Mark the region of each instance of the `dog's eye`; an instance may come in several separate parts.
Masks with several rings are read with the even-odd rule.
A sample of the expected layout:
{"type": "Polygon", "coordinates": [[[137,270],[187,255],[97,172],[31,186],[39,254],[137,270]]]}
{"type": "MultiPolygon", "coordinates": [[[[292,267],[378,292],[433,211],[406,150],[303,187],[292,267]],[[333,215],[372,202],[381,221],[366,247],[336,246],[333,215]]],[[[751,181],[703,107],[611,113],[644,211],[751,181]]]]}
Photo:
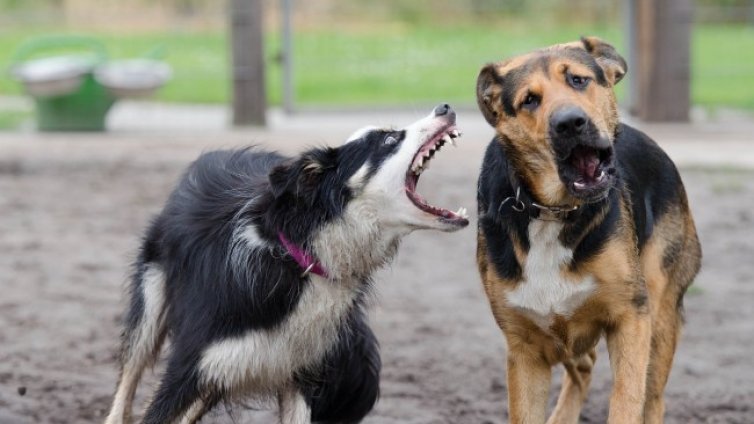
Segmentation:
{"type": "Polygon", "coordinates": [[[384,141],[384,144],[387,145],[393,145],[397,143],[398,141],[395,137],[391,136],[387,136],[384,141]]]}
{"type": "Polygon", "coordinates": [[[588,77],[584,77],[568,74],[568,78],[569,83],[573,88],[577,89],[581,89],[585,88],[588,84],[590,80],[588,77]]]}
{"type": "Polygon", "coordinates": [[[527,110],[531,111],[535,109],[540,105],[541,99],[538,95],[533,94],[529,93],[526,97],[523,102],[522,101],[521,107],[527,110]]]}

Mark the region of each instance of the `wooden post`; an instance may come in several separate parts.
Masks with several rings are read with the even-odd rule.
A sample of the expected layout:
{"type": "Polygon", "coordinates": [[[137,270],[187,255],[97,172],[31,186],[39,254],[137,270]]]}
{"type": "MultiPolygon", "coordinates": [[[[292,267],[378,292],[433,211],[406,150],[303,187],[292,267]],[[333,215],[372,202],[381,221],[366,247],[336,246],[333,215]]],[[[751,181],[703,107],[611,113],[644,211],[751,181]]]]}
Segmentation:
{"type": "Polygon", "coordinates": [[[294,88],[295,84],[293,78],[293,41],[292,26],[293,0],[282,0],[282,8],[281,12],[282,26],[282,54],[283,76],[282,80],[283,96],[283,110],[288,114],[294,113],[294,88]]]}
{"type": "Polygon", "coordinates": [[[266,97],[264,70],[264,65],[262,0],[230,0],[231,5],[230,12],[232,53],[233,107],[233,125],[265,125],[266,97]]]}
{"type": "Polygon", "coordinates": [[[634,90],[630,110],[642,120],[659,122],[688,121],[690,105],[690,59],[691,25],[693,9],[691,0],[632,0],[630,5],[635,8],[632,13],[633,21],[629,36],[634,63],[629,63],[629,71],[635,80],[631,86],[634,90]]]}
{"type": "Polygon", "coordinates": [[[636,27],[638,21],[636,17],[639,0],[624,0],[624,32],[626,35],[626,43],[625,58],[628,64],[628,71],[625,78],[622,83],[626,85],[625,104],[630,114],[634,116],[638,116],[638,106],[639,101],[638,94],[638,67],[639,63],[638,56],[638,31],[636,27]]]}

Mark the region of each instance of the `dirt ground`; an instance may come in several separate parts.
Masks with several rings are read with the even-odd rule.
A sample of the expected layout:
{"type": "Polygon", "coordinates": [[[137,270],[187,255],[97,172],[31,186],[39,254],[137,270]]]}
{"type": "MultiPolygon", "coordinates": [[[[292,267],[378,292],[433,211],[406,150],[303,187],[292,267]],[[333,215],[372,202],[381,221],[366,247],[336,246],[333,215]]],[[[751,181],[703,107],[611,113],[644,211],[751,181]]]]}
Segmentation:
{"type": "MultiPolygon", "coordinates": [[[[197,135],[178,137],[125,134],[108,136],[54,136],[41,140],[34,136],[0,140],[0,424],[102,422],[116,382],[116,352],[123,302],[122,289],[141,231],[151,215],[157,212],[182,168],[201,150],[250,142],[256,135],[243,133],[223,138],[197,135]]],[[[468,229],[452,234],[421,232],[407,237],[393,266],[377,277],[378,295],[370,317],[381,343],[384,363],[381,400],[366,423],[498,423],[506,421],[505,346],[499,330],[494,324],[474,265],[475,221],[468,229]]],[[[687,322],[667,391],[667,423],[754,423],[754,209],[754,173],[730,169],[704,170],[696,168],[682,171],[705,252],[703,270],[685,301],[687,322]]],[[[456,208],[462,205],[475,211],[475,180],[485,140],[466,140],[458,150],[440,153],[418,189],[433,203],[456,208]]],[[[582,415],[582,422],[605,422],[611,382],[607,356],[602,345],[591,393],[582,415]]],[[[274,422],[274,413],[237,406],[230,412],[220,409],[203,420],[207,423],[274,422]]],[[[160,371],[158,366],[141,387],[135,408],[139,412],[160,371]]],[[[290,152],[301,144],[278,145],[274,136],[263,136],[261,141],[290,152]]],[[[555,369],[554,396],[563,370],[555,369]]]]}

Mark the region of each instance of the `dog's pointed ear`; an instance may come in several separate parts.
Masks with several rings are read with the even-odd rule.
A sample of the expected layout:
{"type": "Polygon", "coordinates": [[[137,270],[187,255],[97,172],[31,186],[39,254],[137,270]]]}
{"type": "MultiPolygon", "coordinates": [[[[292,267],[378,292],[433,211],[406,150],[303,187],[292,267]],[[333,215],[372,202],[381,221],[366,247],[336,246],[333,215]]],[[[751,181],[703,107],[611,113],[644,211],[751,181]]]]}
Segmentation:
{"type": "Polygon", "coordinates": [[[476,89],[478,105],[484,117],[491,126],[495,127],[499,120],[502,109],[501,98],[502,88],[499,83],[500,79],[496,71],[497,64],[491,63],[483,67],[478,75],[476,89]]]}
{"type": "Polygon", "coordinates": [[[597,62],[602,69],[609,84],[613,86],[620,82],[627,72],[627,64],[624,58],[618,54],[615,48],[597,37],[581,37],[581,42],[584,48],[597,62]]]}
{"type": "Polygon", "coordinates": [[[316,149],[306,152],[296,161],[279,165],[271,170],[268,176],[272,193],[276,198],[288,193],[312,203],[316,196],[316,188],[322,181],[327,170],[333,168],[337,165],[337,150],[333,148],[316,149]]]}

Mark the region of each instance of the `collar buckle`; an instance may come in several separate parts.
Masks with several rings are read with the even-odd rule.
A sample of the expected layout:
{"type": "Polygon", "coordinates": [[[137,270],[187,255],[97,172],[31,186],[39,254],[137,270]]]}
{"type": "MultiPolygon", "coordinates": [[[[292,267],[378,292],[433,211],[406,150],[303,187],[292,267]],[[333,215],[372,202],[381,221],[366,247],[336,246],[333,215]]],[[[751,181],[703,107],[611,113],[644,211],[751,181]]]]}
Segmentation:
{"type": "Polygon", "coordinates": [[[302,248],[287,239],[282,232],[278,232],[278,238],[281,243],[287,252],[303,270],[300,278],[305,278],[310,274],[314,274],[328,279],[328,273],[320,262],[302,248]]]}
{"type": "Polygon", "coordinates": [[[311,263],[303,272],[301,275],[301,278],[306,278],[311,271],[312,271],[315,266],[315,263],[311,263]]]}
{"type": "Polygon", "coordinates": [[[502,200],[498,208],[498,214],[500,214],[502,207],[510,201],[515,202],[511,206],[512,209],[517,212],[521,212],[525,211],[526,207],[524,203],[520,198],[520,193],[521,189],[518,186],[515,197],[511,196],[506,198],[502,200]]]}

